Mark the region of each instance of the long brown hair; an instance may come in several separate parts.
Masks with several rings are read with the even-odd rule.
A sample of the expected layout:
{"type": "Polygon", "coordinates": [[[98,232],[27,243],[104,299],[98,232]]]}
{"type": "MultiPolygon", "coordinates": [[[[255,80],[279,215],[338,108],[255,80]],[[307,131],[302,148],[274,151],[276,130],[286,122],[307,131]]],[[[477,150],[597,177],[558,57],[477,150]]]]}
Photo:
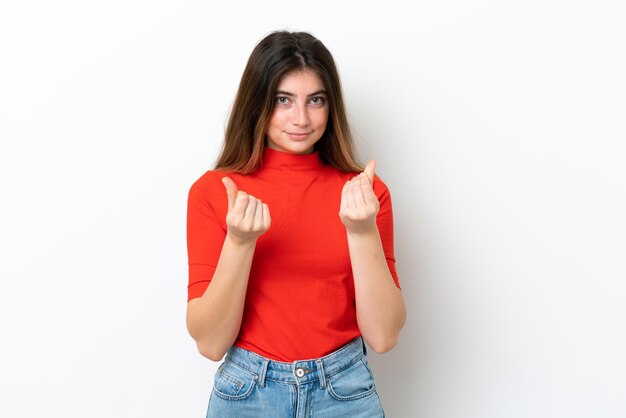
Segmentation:
{"type": "Polygon", "coordinates": [[[252,51],[241,79],[238,91],[233,104],[228,121],[221,153],[214,168],[246,174],[256,171],[261,167],[267,129],[274,107],[274,96],[281,78],[288,73],[305,69],[313,71],[320,77],[326,89],[329,105],[329,116],[325,132],[314,147],[323,163],[346,172],[355,172],[364,170],[356,159],[354,142],[346,115],[340,80],[333,57],[322,42],[309,33],[301,32],[275,31],[263,38],[252,51]]]}

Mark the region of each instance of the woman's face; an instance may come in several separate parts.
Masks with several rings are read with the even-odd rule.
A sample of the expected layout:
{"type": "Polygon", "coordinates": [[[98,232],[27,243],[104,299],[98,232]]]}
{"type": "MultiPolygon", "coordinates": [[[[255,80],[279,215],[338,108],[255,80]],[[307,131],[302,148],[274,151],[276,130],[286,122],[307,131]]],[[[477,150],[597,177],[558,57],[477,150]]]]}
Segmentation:
{"type": "Polygon", "coordinates": [[[308,69],[284,75],[278,85],[274,100],[274,109],[266,132],[267,140],[267,146],[273,149],[285,152],[299,154],[308,154],[313,152],[313,146],[322,136],[326,128],[329,111],[327,96],[322,80],[313,72],[308,69]]]}

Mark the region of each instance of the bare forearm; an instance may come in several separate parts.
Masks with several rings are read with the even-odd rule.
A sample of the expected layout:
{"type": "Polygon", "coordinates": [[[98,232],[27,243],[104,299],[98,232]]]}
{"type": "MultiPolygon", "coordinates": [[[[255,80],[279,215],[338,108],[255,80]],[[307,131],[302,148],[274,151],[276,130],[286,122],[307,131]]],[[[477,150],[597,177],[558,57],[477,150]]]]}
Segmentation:
{"type": "Polygon", "coordinates": [[[348,232],[348,242],[355,287],[357,320],[363,337],[374,350],[380,353],[390,350],[396,344],[399,333],[404,324],[406,315],[404,302],[400,289],[396,286],[390,273],[385,257],[378,229],[374,227],[366,232],[356,234],[348,232]]]}
{"type": "Polygon", "coordinates": [[[210,284],[202,296],[189,301],[187,311],[187,329],[196,342],[199,350],[203,355],[215,361],[219,361],[234,342],[240,330],[248,282],[256,241],[245,243],[239,243],[227,235],[223,245],[217,267],[210,284]]]}

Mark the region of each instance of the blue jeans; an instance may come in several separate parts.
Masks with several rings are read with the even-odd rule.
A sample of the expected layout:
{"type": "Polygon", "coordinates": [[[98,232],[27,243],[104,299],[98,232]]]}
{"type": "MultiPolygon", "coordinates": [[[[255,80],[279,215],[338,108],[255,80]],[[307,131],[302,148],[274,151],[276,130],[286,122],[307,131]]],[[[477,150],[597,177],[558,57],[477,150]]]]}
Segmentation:
{"type": "Polygon", "coordinates": [[[362,418],[385,417],[376,390],[373,374],[367,362],[367,351],[361,336],[336,351],[318,359],[298,360],[290,363],[271,360],[250,351],[234,346],[230,348],[224,361],[217,370],[207,412],[207,418],[243,418],[247,417],[262,418],[312,418],[339,417],[362,418]]]}

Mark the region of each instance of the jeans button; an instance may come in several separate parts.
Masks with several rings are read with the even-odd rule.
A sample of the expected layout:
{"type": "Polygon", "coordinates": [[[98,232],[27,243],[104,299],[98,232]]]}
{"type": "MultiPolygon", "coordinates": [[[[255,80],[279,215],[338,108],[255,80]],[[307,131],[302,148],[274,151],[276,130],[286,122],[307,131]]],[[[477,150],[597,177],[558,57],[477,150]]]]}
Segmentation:
{"type": "Polygon", "coordinates": [[[303,377],[305,373],[303,369],[301,368],[297,368],[295,371],[296,376],[299,377],[303,377]]]}

